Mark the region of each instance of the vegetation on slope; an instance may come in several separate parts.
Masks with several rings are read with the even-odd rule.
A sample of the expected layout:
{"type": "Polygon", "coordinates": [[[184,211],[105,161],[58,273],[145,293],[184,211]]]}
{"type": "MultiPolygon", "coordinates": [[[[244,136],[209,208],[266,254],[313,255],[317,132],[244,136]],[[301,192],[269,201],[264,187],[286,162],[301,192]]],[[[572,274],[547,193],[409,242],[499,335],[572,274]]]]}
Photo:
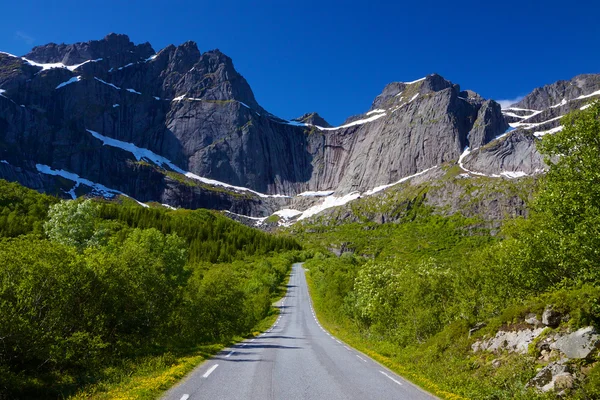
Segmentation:
{"type": "MultiPolygon", "coordinates": [[[[539,314],[549,304],[570,315],[569,326],[575,328],[591,325],[600,328],[600,231],[600,103],[565,118],[563,131],[543,138],[540,149],[546,156],[551,171],[538,183],[538,189],[529,205],[530,217],[507,221],[498,237],[486,236],[475,220],[460,216],[440,217],[423,205],[413,206],[411,219],[401,219],[397,224],[352,224],[333,227],[305,226],[299,229],[299,238],[309,246],[322,251],[331,247],[353,251],[338,258],[322,254],[306,263],[316,309],[326,325],[344,339],[445,398],[454,398],[449,392],[472,399],[520,399],[553,398],[553,394],[542,394],[525,386],[539,368],[536,357],[510,354],[473,353],[470,346],[476,338],[469,338],[469,329],[481,322],[487,322],[487,327],[475,333],[475,337],[518,323],[530,312],[539,314]]],[[[586,373],[567,394],[570,398],[593,399],[600,395],[600,370],[597,357],[579,361],[586,373]]]]}
{"type": "Polygon", "coordinates": [[[293,239],[272,236],[208,211],[173,211],[91,201],[61,201],[0,180],[0,261],[0,398],[54,398],[68,396],[88,384],[108,379],[117,381],[128,374],[133,364],[168,370],[170,365],[178,366],[176,375],[218,348],[211,344],[225,344],[237,335],[248,334],[259,322],[272,313],[271,305],[293,262],[300,256],[298,244],[293,239]]]}

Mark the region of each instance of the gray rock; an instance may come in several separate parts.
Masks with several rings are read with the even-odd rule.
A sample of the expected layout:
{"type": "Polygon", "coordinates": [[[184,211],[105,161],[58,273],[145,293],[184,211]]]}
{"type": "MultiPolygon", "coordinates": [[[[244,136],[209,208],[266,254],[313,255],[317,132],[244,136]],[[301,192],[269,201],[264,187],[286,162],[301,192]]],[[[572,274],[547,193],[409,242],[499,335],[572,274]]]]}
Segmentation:
{"type": "Polygon", "coordinates": [[[531,325],[533,325],[537,327],[541,325],[541,321],[539,321],[536,314],[534,313],[529,313],[531,314],[527,314],[525,318],[525,322],[531,325]]]}
{"type": "Polygon", "coordinates": [[[547,307],[544,311],[542,315],[542,322],[545,326],[556,327],[559,325],[562,319],[562,314],[555,310],[551,307],[547,307]]]}
{"type": "Polygon", "coordinates": [[[544,329],[542,327],[537,329],[527,329],[515,331],[500,331],[492,338],[486,340],[478,341],[472,345],[473,352],[482,351],[498,352],[505,351],[522,354],[526,354],[529,346],[533,341],[537,337],[541,334],[544,329]]]}
{"type": "Polygon", "coordinates": [[[598,334],[594,327],[589,326],[585,328],[580,329],[575,332],[559,337],[550,347],[558,350],[570,359],[584,359],[592,355],[594,351],[600,347],[600,334],[598,334]]]}
{"type": "Polygon", "coordinates": [[[600,74],[583,74],[575,77],[568,81],[561,80],[543,87],[534,89],[531,93],[526,96],[520,101],[511,106],[521,108],[525,108],[529,109],[542,110],[558,104],[564,99],[573,99],[582,95],[586,95],[596,91],[600,85],[600,74]]]}
{"type": "Polygon", "coordinates": [[[530,380],[527,385],[529,387],[534,387],[544,392],[552,391],[559,388],[558,386],[565,386],[568,380],[567,375],[571,375],[569,367],[563,363],[557,362],[552,362],[540,370],[535,377],[530,380]],[[556,385],[557,381],[557,377],[559,385],[556,385]]]}

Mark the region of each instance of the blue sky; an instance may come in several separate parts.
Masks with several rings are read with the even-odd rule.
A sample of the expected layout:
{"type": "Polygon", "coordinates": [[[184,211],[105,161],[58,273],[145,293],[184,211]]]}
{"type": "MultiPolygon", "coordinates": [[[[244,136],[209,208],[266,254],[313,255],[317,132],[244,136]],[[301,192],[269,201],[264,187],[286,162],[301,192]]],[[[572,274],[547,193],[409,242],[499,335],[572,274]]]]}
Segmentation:
{"type": "Polygon", "coordinates": [[[232,58],[237,69],[249,82],[259,103],[269,111],[284,118],[291,118],[316,110],[331,123],[339,124],[348,116],[366,111],[374,98],[388,82],[411,81],[433,72],[489,98],[510,99],[526,94],[534,88],[579,74],[600,72],[600,40],[599,2],[590,0],[570,2],[528,0],[514,1],[444,1],[432,0],[420,2],[380,1],[214,1],[136,1],[79,1],[63,0],[59,2],[36,1],[6,2],[2,6],[4,19],[0,25],[0,50],[23,55],[33,46],[49,42],[68,43],[103,38],[108,32],[127,33],[135,43],[149,41],[157,51],[167,45],[194,40],[202,51],[218,48],[232,58]]]}

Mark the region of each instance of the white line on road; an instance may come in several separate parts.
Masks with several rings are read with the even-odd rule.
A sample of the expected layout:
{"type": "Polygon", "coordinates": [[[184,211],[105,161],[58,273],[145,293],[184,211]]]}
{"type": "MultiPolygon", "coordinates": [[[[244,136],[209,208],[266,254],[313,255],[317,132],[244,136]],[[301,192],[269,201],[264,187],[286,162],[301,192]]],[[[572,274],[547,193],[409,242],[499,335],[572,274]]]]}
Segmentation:
{"type": "Polygon", "coordinates": [[[256,339],[251,339],[250,342],[254,342],[255,340],[256,339]]]}
{"type": "Polygon", "coordinates": [[[226,358],[228,358],[235,353],[235,351],[231,351],[227,356],[226,354],[226,358]]]}
{"type": "Polygon", "coordinates": [[[346,349],[350,351],[351,350],[348,346],[344,346],[346,349]]]}
{"type": "Polygon", "coordinates": [[[189,398],[189,394],[184,394],[181,398],[180,400],[187,400],[189,398]]]}
{"type": "Polygon", "coordinates": [[[366,363],[367,361],[367,360],[358,355],[355,356],[357,357],[362,361],[366,363]]]}
{"type": "Polygon", "coordinates": [[[403,384],[399,381],[395,379],[383,371],[379,371],[388,378],[390,379],[399,385],[402,386],[403,384]]]}
{"type": "Polygon", "coordinates": [[[216,364],[208,370],[203,376],[203,378],[208,378],[208,377],[218,366],[218,364],[216,364]]]}
{"type": "Polygon", "coordinates": [[[342,342],[336,339],[336,342],[340,344],[342,344],[342,342]]]}

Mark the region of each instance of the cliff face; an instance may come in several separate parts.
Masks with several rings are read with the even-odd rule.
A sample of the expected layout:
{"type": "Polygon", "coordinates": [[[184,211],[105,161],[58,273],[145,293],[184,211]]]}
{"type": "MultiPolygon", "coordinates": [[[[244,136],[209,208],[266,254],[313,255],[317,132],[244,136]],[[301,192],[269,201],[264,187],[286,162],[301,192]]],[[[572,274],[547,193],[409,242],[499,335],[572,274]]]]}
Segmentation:
{"type": "Polygon", "coordinates": [[[193,41],[177,46],[170,45],[156,53],[149,43],[135,45],[124,35],[111,34],[101,40],[82,43],[38,46],[22,58],[0,52],[0,178],[17,180],[30,187],[72,197],[91,192],[98,194],[127,194],[142,202],[155,201],[182,207],[205,207],[262,217],[291,204],[282,195],[293,196],[306,191],[335,191],[337,196],[356,191],[362,192],[460,158],[464,167],[492,175],[502,170],[522,170],[532,174],[544,167],[535,150],[534,128],[553,129],[558,123],[556,117],[586,101],[586,95],[599,89],[597,76],[586,75],[534,92],[511,110],[501,110],[499,105],[434,74],[414,82],[395,82],[387,85],[365,114],[350,117],[342,127],[332,127],[315,112],[291,121],[282,120],[260,107],[247,81],[235,70],[232,60],[218,50],[201,53],[193,41]],[[508,122],[518,129],[506,139],[496,140],[509,129],[508,122]],[[545,109],[520,109],[533,106],[545,109]]]}

